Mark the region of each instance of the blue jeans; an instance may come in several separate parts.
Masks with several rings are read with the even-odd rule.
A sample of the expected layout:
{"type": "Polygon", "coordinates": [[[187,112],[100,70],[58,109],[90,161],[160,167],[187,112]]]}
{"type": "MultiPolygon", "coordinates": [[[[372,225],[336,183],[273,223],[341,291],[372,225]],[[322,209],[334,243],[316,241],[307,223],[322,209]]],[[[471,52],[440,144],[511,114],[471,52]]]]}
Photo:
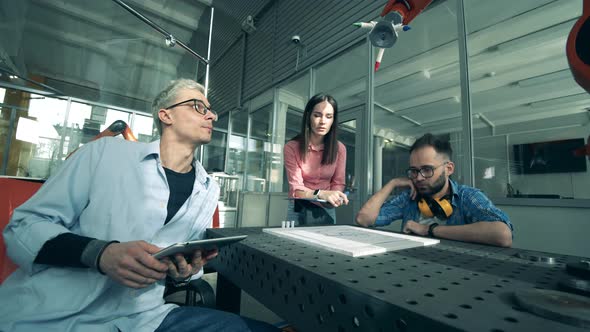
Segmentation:
{"type": "Polygon", "coordinates": [[[269,324],[236,315],[232,313],[202,307],[188,306],[174,308],[167,316],[155,332],[249,332],[280,332],[281,330],[269,324]]]}

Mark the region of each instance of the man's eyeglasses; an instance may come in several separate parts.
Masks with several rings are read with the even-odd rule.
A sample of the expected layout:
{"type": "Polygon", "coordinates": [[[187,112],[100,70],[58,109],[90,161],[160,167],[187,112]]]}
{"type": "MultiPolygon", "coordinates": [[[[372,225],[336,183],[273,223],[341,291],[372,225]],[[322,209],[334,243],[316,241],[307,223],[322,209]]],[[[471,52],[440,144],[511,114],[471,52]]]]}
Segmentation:
{"type": "Polygon", "coordinates": [[[190,99],[175,104],[165,108],[166,110],[174,108],[178,106],[192,106],[195,110],[197,112],[200,114],[205,115],[208,113],[206,112],[211,112],[215,117],[213,121],[217,121],[218,117],[217,113],[209,107],[206,106],[204,102],[198,99],[190,99]],[[189,102],[193,102],[193,105],[181,105],[184,104],[189,102]]]}
{"type": "Polygon", "coordinates": [[[420,168],[415,168],[411,167],[406,170],[407,176],[411,179],[416,179],[418,176],[418,174],[421,174],[425,179],[430,178],[434,176],[434,171],[440,167],[447,164],[449,162],[447,161],[438,166],[434,167],[435,166],[424,166],[420,168]]]}

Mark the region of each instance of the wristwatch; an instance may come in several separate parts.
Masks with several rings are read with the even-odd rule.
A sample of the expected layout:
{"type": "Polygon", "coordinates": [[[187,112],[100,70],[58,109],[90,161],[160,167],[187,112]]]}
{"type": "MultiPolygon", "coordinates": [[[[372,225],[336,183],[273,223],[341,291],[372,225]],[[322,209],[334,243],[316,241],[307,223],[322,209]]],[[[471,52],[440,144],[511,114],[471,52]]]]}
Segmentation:
{"type": "Polygon", "coordinates": [[[320,189],[315,189],[317,190],[314,190],[313,194],[313,198],[315,199],[319,199],[319,195],[320,189]]]}
{"type": "Polygon", "coordinates": [[[189,284],[191,280],[192,276],[193,275],[189,275],[186,279],[182,279],[178,280],[170,277],[171,284],[175,287],[183,287],[189,284]]]}
{"type": "Polygon", "coordinates": [[[438,226],[440,225],[437,223],[433,223],[429,225],[428,232],[428,236],[431,237],[435,237],[433,233],[434,229],[438,226]]]}

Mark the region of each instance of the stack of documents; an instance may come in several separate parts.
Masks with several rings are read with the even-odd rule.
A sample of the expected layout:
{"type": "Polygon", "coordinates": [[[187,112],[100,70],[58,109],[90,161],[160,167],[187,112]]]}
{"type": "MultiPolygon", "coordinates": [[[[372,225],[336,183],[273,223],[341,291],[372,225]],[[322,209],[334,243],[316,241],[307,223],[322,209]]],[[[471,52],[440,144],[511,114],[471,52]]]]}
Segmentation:
{"type": "Polygon", "coordinates": [[[432,245],[441,242],[436,239],[393,233],[364,228],[342,225],[344,226],[326,226],[291,228],[264,228],[263,232],[305,243],[317,247],[354,257],[371,255],[410,248],[432,245]]]}

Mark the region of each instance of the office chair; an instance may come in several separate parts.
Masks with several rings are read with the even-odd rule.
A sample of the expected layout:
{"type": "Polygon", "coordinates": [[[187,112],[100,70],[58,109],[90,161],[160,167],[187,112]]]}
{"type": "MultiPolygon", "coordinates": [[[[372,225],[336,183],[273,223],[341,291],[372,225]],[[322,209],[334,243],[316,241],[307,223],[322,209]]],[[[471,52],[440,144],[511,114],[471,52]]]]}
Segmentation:
{"type": "MultiPolygon", "coordinates": [[[[0,193],[0,230],[4,229],[8,223],[14,209],[19,206],[27,200],[40,188],[43,183],[43,180],[31,180],[11,178],[0,178],[0,187],[3,189],[0,193]]],[[[3,236],[0,236],[0,285],[13,272],[17,269],[17,266],[8,258],[4,241],[3,236]]]]}

